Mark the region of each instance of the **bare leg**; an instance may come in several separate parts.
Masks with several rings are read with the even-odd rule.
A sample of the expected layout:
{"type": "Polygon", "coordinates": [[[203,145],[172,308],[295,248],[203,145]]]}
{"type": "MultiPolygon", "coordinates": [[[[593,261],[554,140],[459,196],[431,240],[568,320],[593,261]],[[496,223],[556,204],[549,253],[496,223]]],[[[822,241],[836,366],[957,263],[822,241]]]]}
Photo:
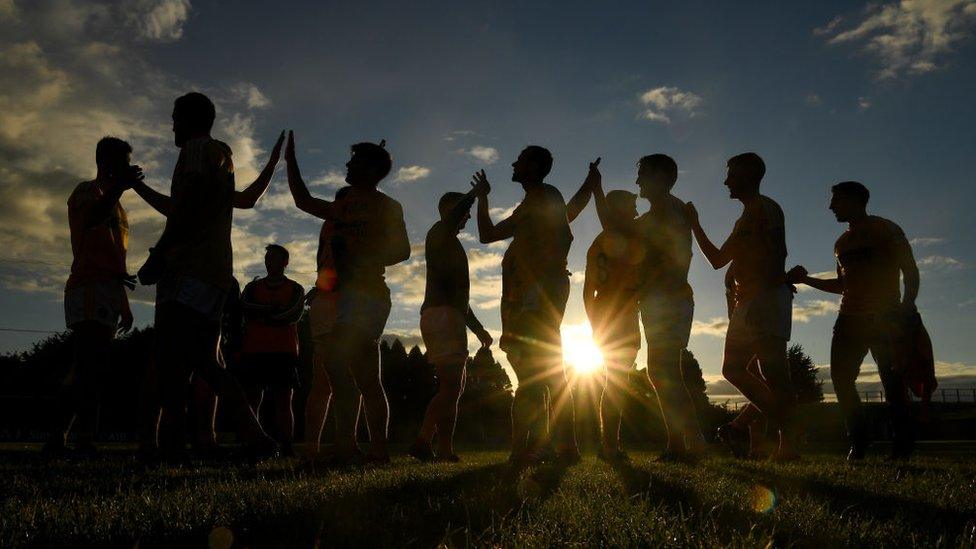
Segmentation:
{"type": "Polygon", "coordinates": [[[335,345],[328,349],[328,360],[324,361],[332,389],[333,407],[336,425],[336,456],[341,459],[348,459],[358,452],[356,436],[360,403],[360,393],[351,370],[351,362],[356,355],[351,327],[338,325],[334,334],[335,345]]]}
{"type": "Polygon", "coordinates": [[[381,382],[378,348],[376,342],[359,334],[355,344],[359,352],[356,359],[352,365],[352,372],[356,383],[362,396],[371,443],[371,458],[381,461],[388,461],[387,434],[389,415],[389,407],[385,392],[381,382]]]}
{"type": "Polygon", "coordinates": [[[787,340],[779,338],[765,338],[759,342],[759,350],[758,354],[761,373],[774,397],[773,413],[767,413],[766,416],[779,431],[779,447],[776,454],[777,459],[794,459],[800,456],[795,447],[796,432],[793,423],[793,414],[795,407],[795,396],[790,375],[790,369],[786,352],[787,340]]]}
{"type": "Polygon", "coordinates": [[[325,363],[328,359],[327,349],[328,342],[316,341],[313,361],[313,372],[311,386],[307,397],[305,411],[305,429],[304,438],[305,459],[314,460],[319,454],[321,434],[324,426],[332,396],[332,388],[325,363]]]}
{"type": "Polygon", "coordinates": [[[268,401],[272,415],[272,426],[273,437],[282,447],[284,453],[290,454],[294,435],[294,416],[292,404],[294,391],[291,387],[277,387],[268,390],[268,401]]]}
{"type": "Polygon", "coordinates": [[[626,390],[629,373],[632,367],[632,363],[624,364],[611,362],[607,364],[606,377],[600,401],[601,442],[604,452],[609,456],[617,453],[620,449],[619,439],[622,413],[623,396],[626,390]]]}
{"type": "Polygon", "coordinates": [[[194,404],[195,444],[200,448],[211,448],[217,446],[215,427],[215,420],[218,401],[217,395],[210,386],[199,377],[195,377],[193,381],[194,404]]]}

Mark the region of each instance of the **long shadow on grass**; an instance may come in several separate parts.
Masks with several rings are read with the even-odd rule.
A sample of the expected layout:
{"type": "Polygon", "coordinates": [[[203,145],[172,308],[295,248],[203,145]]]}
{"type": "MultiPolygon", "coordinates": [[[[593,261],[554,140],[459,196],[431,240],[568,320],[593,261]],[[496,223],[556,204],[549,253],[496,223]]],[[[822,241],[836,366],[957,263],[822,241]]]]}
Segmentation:
{"type": "MultiPolygon", "coordinates": [[[[735,464],[731,464],[725,473],[743,482],[765,484],[781,494],[808,494],[825,501],[833,512],[840,516],[849,516],[853,511],[862,516],[864,520],[889,521],[904,525],[911,531],[930,538],[930,543],[945,534],[955,537],[963,535],[965,530],[971,527],[975,519],[972,515],[942,506],[889,494],[880,494],[853,487],[816,478],[735,464]]],[[[951,545],[963,541],[957,538],[951,545]]],[[[846,540],[833,540],[842,543],[846,540]]]]}
{"type": "Polygon", "coordinates": [[[295,514],[259,517],[241,517],[236,521],[248,531],[239,540],[249,546],[311,546],[317,544],[329,546],[410,546],[429,547],[444,543],[451,545],[466,545],[472,542],[472,538],[496,521],[503,520],[520,507],[521,501],[514,490],[515,476],[507,464],[490,464],[441,479],[409,479],[397,485],[373,488],[328,499],[317,508],[300,515],[295,514]]]}

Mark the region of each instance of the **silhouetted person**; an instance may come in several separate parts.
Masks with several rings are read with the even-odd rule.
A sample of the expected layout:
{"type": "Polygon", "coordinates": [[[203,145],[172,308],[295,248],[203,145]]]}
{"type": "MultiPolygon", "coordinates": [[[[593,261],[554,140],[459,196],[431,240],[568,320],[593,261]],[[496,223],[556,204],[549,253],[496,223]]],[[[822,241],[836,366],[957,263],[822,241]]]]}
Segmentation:
{"type": "Polygon", "coordinates": [[[704,442],[692,402],[683,375],[681,356],[689,341],[694,311],[693,293],[688,278],[691,256],[692,238],[691,225],[684,210],[684,202],[671,194],[678,177],[677,163],[665,154],[653,154],[641,158],[637,164],[638,171],[636,182],[641,196],[650,202],[650,210],[635,221],[621,224],[604,206],[603,189],[598,183],[594,188],[597,208],[604,228],[616,223],[618,230],[636,237],[642,244],[639,257],[631,258],[639,263],[639,287],[635,289],[647,346],[647,374],[656,391],[668,438],[667,448],[660,458],[663,462],[678,460],[703,450],[704,442]]]}
{"type": "MultiPolygon", "coordinates": [[[[211,386],[199,376],[194,376],[192,389],[195,432],[193,443],[194,455],[203,458],[214,458],[222,455],[216,440],[215,421],[218,402],[217,394],[211,386]]],[[[220,350],[221,354],[220,367],[226,370],[229,363],[234,363],[240,351],[243,322],[240,309],[240,285],[233,277],[223,306],[220,350]]],[[[233,199],[234,209],[252,209],[269,187],[277,166],[284,140],[283,131],[271,151],[268,162],[254,181],[241,191],[235,191],[233,199]]],[[[140,179],[132,185],[135,192],[161,215],[168,216],[173,203],[170,197],[153,189],[140,179]]],[[[156,392],[155,371],[150,371],[143,396],[144,406],[150,407],[148,402],[156,392]]],[[[155,420],[146,428],[154,431],[155,420]]],[[[143,438],[156,438],[154,434],[143,438]]]]}
{"type": "Polygon", "coordinates": [[[391,309],[390,293],[384,279],[385,268],[406,260],[410,255],[410,245],[400,204],[377,189],[378,183],[387,176],[392,166],[392,158],[382,144],[360,143],[352,146],[352,157],[347,163],[346,181],[351,189],[333,202],[311,196],[300,174],[295,156],[293,135],[290,131],[286,153],[289,186],[297,208],[321,219],[334,222],[335,230],[331,245],[338,281],[337,311],[333,339],[338,343],[329,350],[333,357],[325,361],[333,392],[336,427],[336,459],[341,462],[355,462],[363,459],[356,442],[359,402],[361,392],[371,439],[371,448],[366,460],[388,462],[387,433],[389,409],[380,376],[378,345],[391,309]]]}
{"type": "Polygon", "coordinates": [[[96,179],[78,184],[67,201],[70,236],[73,257],[70,274],[64,289],[64,306],[66,326],[71,332],[73,347],[73,363],[63,383],[57,406],[57,423],[45,448],[48,453],[59,454],[65,450],[67,436],[74,422],[78,452],[89,454],[95,451],[93,440],[100,388],[110,359],[109,347],[117,332],[126,332],[132,327],[133,321],[125,286],[133,284],[127,272],[126,259],[129,227],[126,212],[119,202],[120,197],[142,174],[138,167],[130,166],[131,146],[125,141],[112,137],[103,137],[96,146],[96,179]]]}
{"type": "Polygon", "coordinates": [[[289,255],[287,248],[272,243],[266,247],[265,262],[267,276],[248,283],[242,291],[241,306],[244,318],[244,337],[240,360],[236,374],[245,390],[253,412],[260,418],[260,410],[265,402],[270,409],[271,424],[265,429],[281,446],[283,455],[293,456],[292,444],[294,428],[292,406],[294,388],[299,386],[298,360],[299,346],[297,324],[303,312],[305,292],[301,285],[285,276],[289,255]]]}
{"type": "Polygon", "coordinates": [[[438,391],[429,404],[418,436],[410,450],[411,455],[422,461],[460,461],[454,450],[453,440],[459,399],[463,390],[466,364],[468,360],[467,329],[471,330],[485,348],[494,342],[469,306],[470,288],[468,259],[458,235],[470,218],[470,211],[476,193],[472,190],[466,194],[451,192],[444,194],[438,204],[440,218],[427,233],[425,243],[426,277],[425,297],[421,309],[420,329],[427,352],[427,361],[436,368],[438,391]],[[438,441],[438,450],[435,455],[431,443],[436,434],[438,441]]]}
{"type": "Polygon", "coordinates": [[[473,180],[478,198],[477,217],[480,241],[485,244],[513,238],[502,261],[501,346],[518,378],[512,409],[513,442],[511,459],[515,464],[536,462],[552,441],[558,460],[575,463],[579,458],[574,429],[573,398],[564,372],[560,328],[568,298],[570,285],[567,258],[573,237],[569,226],[589,197],[589,189],[584,185],[572,200],[569,209],[559,190],[543,181],[552,168],[552,155],[546,148],[530,146],[523,150],[513,165],[512,180],[523,185],[525,198],[509,217],[494,224],[489,213],[488,196],[490,185],[483,171],[476,173],[473,180]]]}
{"type": "MultiPolygon", "coordinates": [[[[174,172],[170,199],[163,209],[167,217],[164,231],[139,274],[142,283],[156,283],[157,382],[164,421],[159,444],[168,459],[181,459],[185,450],[185,424],[187,385],[193,375],[199,375],[214,389],[233,415],[247,455],[256,458],[277,454],[277,445],[263,431],[247,404],[243,391],[235,378],[220,366],[219,344],[223,303],[231,287],[232,269],[231,227],[233,209],[238,196],[234,189],[234,174],[230,147],[209,136],[216,115],[213,103],[203,94],[189,93],[176,100],[173,113],[174,140],[181,152],[174,172]]],[[[143,453],[149,451],[157,444],[150,433],[142,446],[143,453]]]]}
{"type": "MultiPolygon", "coordinates": [[[[335,234],[335,223],[332,219],[323,220],[319,235],[317,254],[317,276],[315,286],[309,293],[306,299],[309,304],[309,319],[310,333],[313,344],[313,357],[312,378],[306,401],[304,431],[304,458],[311,463],[317,459],[320,449],[320,441],[332,396],[332,387],[329,379],[327,363],[331,358],[331,349],[336,343],[332,335],[336,323],[338,295],[338,277],[332,252],[332,240],[335,234]]],[[[340,198],[352,188],[344,187],[336,191],[336,199],[340,198]]]]}
{"type": "MultiPolygon", "coordinates": [[[[595,341],[600,348],[606,370],[606,377],[600,403],[601,445],[599,456],[608,461],[619,461],[627,458],[620,448],[619,434],[622,414],[622,405],[640,346],[640,331],[637,298],[640,271],[644,250],[641,242],[634,237],[631,225],[637,216],[636,203],[637,196],[630,192],[615,190],[606,195],[606,227],[594,240],[587,252],[583,290],[583,303],[592,328],[595,341]]],[[[597,169],[594,164],[590,173],[597,169]]]]}
{"type": "Polygon", "coordinates": [[[796,267],[788,273],[792,280],[828,292],[842,295],[839,313],[834,329],[831,344],[831,378],[838,402],[844,414],[850,445],[848,460],[858,460],[864,457],[867,438],[856,382],[862,361],[869,349],[877,366],[888,404],[893,436],[892,457],[907,458],[913,450],[913,437],[909,420],[909,401],[903,378],[903,370],[897,367],[892,345],[900,325],[916,312],[915,303],[920,284],[919,273],[910,244],[899,226],[889,220],[868,214],[866,210],[870,195],[868,189],[859,182],[847,181],[833,185],[830,207],[839,222],[848,224],[848,228],[837,240],[834,247],[838,277],[829,279],[811,278],[803,267],[796,267]],[[904,295],[900,290],[900,277],[904,279],[904,295]]]}
{"type": "Polygon", "coordinates": [[[784,265],[787,252],[785,241],[785,220],[782,210],[775,201],[759,193],[760,183],[765,173],[765,164],[756,153],[744,153],[728,159],[726,185],[729,189],[731,198],[743,202],[744,209],[727,240],[718,248],[710,241],[701,226],[696,209],[689,202],[686,210],[700,249],[713,267],[719,269],[731,263],[735,292],[735,304],[727,331],[722,375],[766,416],[779,433],[779,446],[773,457],[778,460],[793,460],[799,457],[793,442],[792,418],[795,403],[786,351],[791,331],[792,301],[792,286],[786,281],[784,265]],[[749,364],[754,358],[758,360],[760,376],[750,371],[749,364]]]}

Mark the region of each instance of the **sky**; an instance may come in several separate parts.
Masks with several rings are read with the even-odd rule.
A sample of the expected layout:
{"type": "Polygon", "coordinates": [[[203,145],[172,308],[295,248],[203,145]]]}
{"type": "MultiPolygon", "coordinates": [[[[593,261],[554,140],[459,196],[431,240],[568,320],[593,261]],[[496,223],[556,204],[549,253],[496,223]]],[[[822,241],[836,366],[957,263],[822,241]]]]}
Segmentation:
{"type": "MultiPolygon", "coordinates": [[[[424,277],[422,243],[442,192],[466,190],[472,172],[484,168],[494,188],[489,198],[496,218],[519,202],[522,188],[510,180],[510,164],[526,144],[550,148],[555,164],[548,181],[569,197],[582,182],[589,162],[600,156],[605,188],[635,190],[636,159],[661,151],[676,159],[681,174],[673,193],[698,205],[704,227],[715,240],[724,240],[741,209],[723,186],[726,159],[739,152],[757,151],[768,165],[762,191],[784,207],[790,264],[803,264],[813,273],[833,270],[833,242],[844,229],[827,210],[830,185],[843,180],[860,180],[873,191],[869,211],[897,222],[911,239],[923,276],[918,305],[932,337],[942,386],[976,387],[976,279],[974,159],[976,141],[976,1],[681,3],[617,2],[331,2],[0,0],[0,347],[0,352],[18,352],[63,326],[62,289],[71,260],[65,201],[75,184],[95,177],[94,144],[105,134],[129,139],[150,185],[166,192],[178,152],[171,142],[172,99],[190,90],[204,91],[217,103],[218,117],[213,135],[232,146],[239,187],[254,179],[281,129],[295,130],[299,163],[314,194],[330,198],[341,183],[351,143],[386,139],[395,167],[380,188],[402,203],[414,253],[409,261],[387,271],[395,305],[386,331],[416,344],[424,277]]],[[[297,210],[289,197],[282,164],[268,193],[254,210],[234,215],[235,274],[244,282],[262,274],[263,245],[274,241],[290,248],[292,277],[307,286],[313,282],[318,221],[297,210]]],[[[711,269],[696,248],[689,277],[697,298],[691,349],[715,392],[721,392],[721,356],[726,324],[722,274],[711,269]]],[[[461,235],[471,259],[473,309],[497,335],[502,245],[479,245],[473,224],[461,235]]],[[[838,309],[834,296],[804,289],[795,298],[793,336],[821,367],[828,364],[831,328],[838,309]]],[[[574,282],[565,324],[572,334],[585,333],[581,291],[586,248],[600,230],[592,208],[573,223],[574,241],[569,263],[574,282]]],[[[129,269],[135,273],[162,229],[163,219],[132,195],[123,197],[131,222],[129,269]]],[[[152,321],[152,292],[142,287],[132,297],[138,326],[152,321]]],[[[878,381],[869,357],[862,374],[865,388],[878,381]]]]}

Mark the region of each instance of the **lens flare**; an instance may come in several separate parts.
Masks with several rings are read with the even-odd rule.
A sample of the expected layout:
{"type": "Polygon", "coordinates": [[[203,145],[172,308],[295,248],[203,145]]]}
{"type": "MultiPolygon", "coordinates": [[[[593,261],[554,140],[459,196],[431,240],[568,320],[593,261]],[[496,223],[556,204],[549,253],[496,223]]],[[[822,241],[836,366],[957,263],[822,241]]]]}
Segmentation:
{"type": "Polygon", "coordinates": [[[564,360],[578,374],[591,374],[601,369],[603,365],[602,353],[594,341],[591,328],[587,322],[580,324],[566,324],[561,327],[561,334],[564,360]]]}
{"type": "Polygon", "coordinates": [[[778,501],[776,493],[769,488],[757,484],[750,489],[749,498],[750,507],[757,513],[769,513],[773,511],[777,505],[778,501]]]}

